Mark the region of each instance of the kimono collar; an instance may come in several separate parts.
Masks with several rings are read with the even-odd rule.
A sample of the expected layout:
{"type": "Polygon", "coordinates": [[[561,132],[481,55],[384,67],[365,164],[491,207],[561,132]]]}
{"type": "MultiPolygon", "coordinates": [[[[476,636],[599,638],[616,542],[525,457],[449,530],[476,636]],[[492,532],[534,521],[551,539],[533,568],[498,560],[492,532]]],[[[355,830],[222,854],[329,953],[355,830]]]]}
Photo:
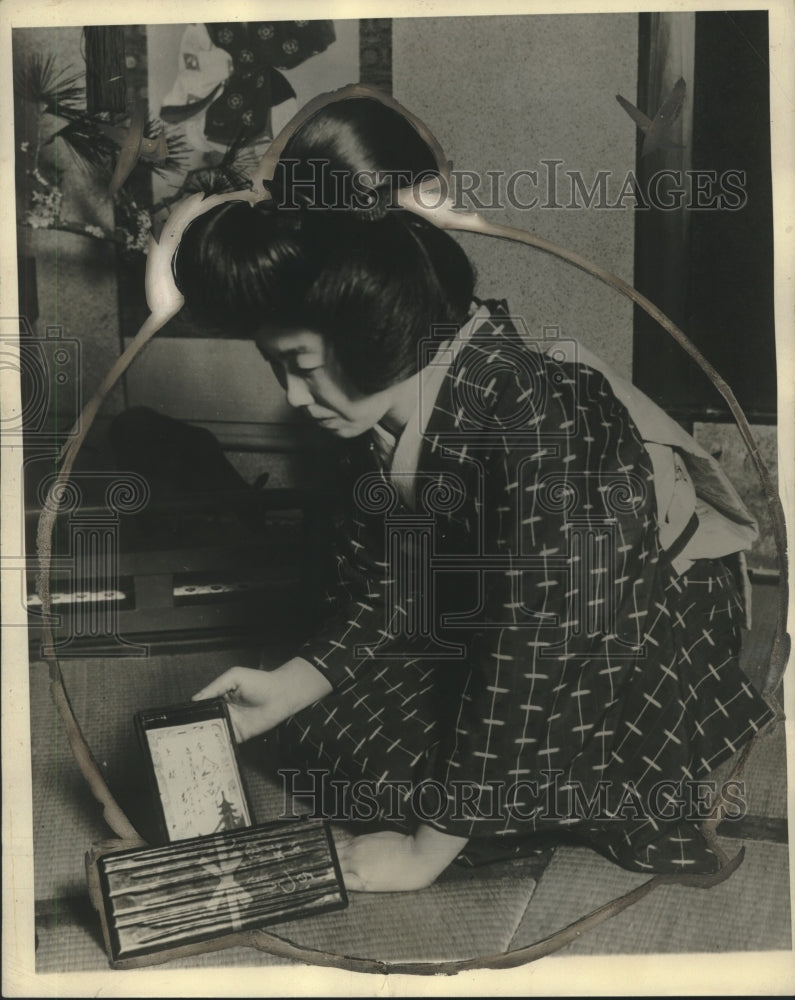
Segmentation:
{"type": "Polygon", "coordinates": [[[443,381],[454,362],[462,346],[490,315],[488,307],[474,302],[469,320],[456,332],[455,336],[441,343],[432,358],[419,374],[417,402],[399,438],[377,423],[371,431],[371,444],[383,470],[389,474],[402,499],[410,509],[414,508],[415,491],[414,481],[429,419],[434,409],[443,381]]]}

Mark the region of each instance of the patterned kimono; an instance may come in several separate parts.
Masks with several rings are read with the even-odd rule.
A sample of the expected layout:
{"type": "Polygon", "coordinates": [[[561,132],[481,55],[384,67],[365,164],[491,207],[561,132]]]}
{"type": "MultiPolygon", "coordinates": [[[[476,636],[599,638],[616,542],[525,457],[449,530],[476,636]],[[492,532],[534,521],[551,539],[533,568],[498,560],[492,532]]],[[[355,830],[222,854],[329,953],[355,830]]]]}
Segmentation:
{"type": "MultiPolygon", "coordinates": [[[[727,562],[698,557],[699,516],[723,518],[735,552],[756,530],[729,486],[705,464],[698,498],[676,444],[692,446],[698,468],[697,445],[677,427],[669,444],[647,443],[606,376],[564,344],[539,351],[525,344],[498,305],[479,309],[455,351],[447,344],[426,367],[413,432],[419,455],[384,454],[377,435],[352,440],[343,463],[335,580],[326,624],[300,653],[329,679],[333,693],[285,723],[280,734],[284,767],[302,770],[290,787],[313,793],[315,811],[409,830],[419,821],[470,840],[469,850],[499,840],[508,852],[546,835],[584,842],[633,871],[716,871],[717,860],[695,824],[706,816],[710,772],[767,723],[772,713],[737,665],[743,604],[727,562]],[[696,501],[669,522],[682,486],[690,486],[696,501]],[[675,476],[662,484],[665,454],[675,476]]],[[[629,404],[646,420],[641,399],[629,404]]]]}

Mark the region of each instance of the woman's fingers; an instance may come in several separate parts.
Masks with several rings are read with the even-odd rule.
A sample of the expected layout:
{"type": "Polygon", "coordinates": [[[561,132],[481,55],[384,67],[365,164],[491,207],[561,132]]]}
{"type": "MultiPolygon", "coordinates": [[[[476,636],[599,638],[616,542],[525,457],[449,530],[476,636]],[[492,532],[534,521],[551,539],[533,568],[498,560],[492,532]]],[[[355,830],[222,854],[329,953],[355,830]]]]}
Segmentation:
{"type": "Polygon", "coordinates": [[[192,696],[193,701],[219,697],[225,699],[237,741],[242,742],[269,730],[284,719],[273,708],[278,705],[273,678],[274,674],[236,665],[222,674],[192,696]]]}
{"type": "Polygon", "coordinates": [[[355,838],[346,832],[334,831],[333,836],[345,888],[350,891],[365,891],[365,885],[364,881],[355,869],[356,868],[355,859],[351,857],[351,851],[355,838]]]}
{"type": "Polygon", "coordinates": [[[239,667],[233,667],[222,674],[192,696],[193,701],[222,697],[236,691],[239,685],[239,667]]]}
{"type": "Polygon", "coordinates": [[[355,873],[347,871],[343,867],[342,872],[343,882],[347,891],[366,891],[366,886],[360,877],[355,873]]]}

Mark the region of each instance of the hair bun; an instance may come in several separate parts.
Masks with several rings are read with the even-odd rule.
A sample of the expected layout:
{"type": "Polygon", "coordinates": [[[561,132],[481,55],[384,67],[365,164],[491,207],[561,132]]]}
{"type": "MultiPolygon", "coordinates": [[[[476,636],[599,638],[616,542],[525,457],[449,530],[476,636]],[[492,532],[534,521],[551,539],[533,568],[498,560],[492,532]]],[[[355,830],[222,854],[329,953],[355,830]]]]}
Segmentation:
{"type": "Polygon", "coordinates": [[[390,206],[390,200],[391,188],[387,185],[380,185],[361,191],[356,197],[351,209],[355,216],[362,221],[371,222],[379,222],[385,218],[390,206]]]}

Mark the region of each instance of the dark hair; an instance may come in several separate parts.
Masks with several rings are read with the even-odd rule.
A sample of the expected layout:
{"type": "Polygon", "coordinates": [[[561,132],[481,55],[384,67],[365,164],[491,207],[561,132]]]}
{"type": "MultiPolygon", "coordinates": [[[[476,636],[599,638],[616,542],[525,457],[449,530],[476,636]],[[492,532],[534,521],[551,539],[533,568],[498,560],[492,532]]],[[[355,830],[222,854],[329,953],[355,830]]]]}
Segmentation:
{"type": "Polygon", "coordinates": [[[433,151],[414,126],[398,111],[372,98],[351,98],[329,104],[310,118],[293,134],[285,145],[275,169],[273,179],[277,198],[285,207],[295,207],[303,203],[313,207],[357,209],[377,218],[383,216],[383,208],[396,205],[392,196],[395,190],[411,185],[426,176],[438,175],[441,167],[433,151]]]}
{"type": "Polygon", "coordinates": [[[174,262],[175,278],[195,321],[225,330],[232,336],[247,336],[267,326],[311,329],[325,338],[352,384],[364,394],[381,390],[417,371],[417,345],[440,327],[460,326],[468,315],[475,278],[466,254],[451,236],[411,213],[378,205],[375,218],[351,203],[339,204],[340,186],[335,186],[333,204],[326,201],[328,177],[353,177],[357,171],[403,171],[406,184],[436,168],[434,153],[401,114],[372,99],[351,99],[326,106],[299,129],[287,144],[274,176],[274,200],[252,205],[244,200],[226,202],[195,219],[185,231],[174,262]],[[307,177],[317,186],[306,188],[307,177]],[[321,173],[311,164],[323,163],[321,173]]]}

